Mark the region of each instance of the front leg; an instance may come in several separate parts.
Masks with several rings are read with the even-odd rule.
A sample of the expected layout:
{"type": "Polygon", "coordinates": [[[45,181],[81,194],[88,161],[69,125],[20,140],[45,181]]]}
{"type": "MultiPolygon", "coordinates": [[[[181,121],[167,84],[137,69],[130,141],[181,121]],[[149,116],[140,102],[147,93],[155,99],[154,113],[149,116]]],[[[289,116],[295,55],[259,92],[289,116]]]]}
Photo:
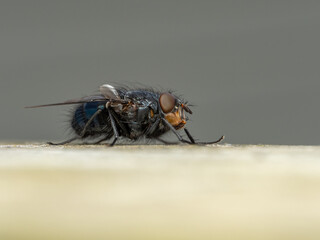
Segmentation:
{"type": "Polygon", "coordinates": [[[190,141],[183,139],[183,138],[178,132],[165,118],[161,118],[161,119],[170,129],[176,136],[180,142],[182,142],[190,144],[195,144],[191,141],[190,141]]]}
{"type": "Polygon", "coordinates": [[[200,144],[198,145],[204,144],[202,145],[209,144],[215,144],[220,142],[226,137],[222,136],[218,139],[218,140],[210,142],[195,142],[194,138],[192,136],[188,130],[189,129],[184,128],[184,130],[188,137],[192,143],[193,144],[200,144]]]}

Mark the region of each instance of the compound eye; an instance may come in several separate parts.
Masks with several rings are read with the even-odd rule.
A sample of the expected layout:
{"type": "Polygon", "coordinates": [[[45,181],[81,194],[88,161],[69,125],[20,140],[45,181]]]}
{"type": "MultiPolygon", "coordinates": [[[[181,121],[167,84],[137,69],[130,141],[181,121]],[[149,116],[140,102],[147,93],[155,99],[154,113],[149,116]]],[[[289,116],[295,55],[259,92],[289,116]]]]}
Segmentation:
{"type": "Polygon", "coordinates": [[[164,113],[168,113],[172,111],[175,106],[176,100],[174,96],[169,93],[162,93],[160,96],[159,100],[161,108],[164,113]]]}

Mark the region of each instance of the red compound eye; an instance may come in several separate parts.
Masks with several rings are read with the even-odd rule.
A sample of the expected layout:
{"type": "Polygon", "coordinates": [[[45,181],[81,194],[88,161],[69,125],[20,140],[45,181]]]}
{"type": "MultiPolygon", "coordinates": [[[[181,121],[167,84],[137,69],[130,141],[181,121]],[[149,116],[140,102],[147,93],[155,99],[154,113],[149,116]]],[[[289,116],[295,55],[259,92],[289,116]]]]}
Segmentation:
{"type": "Polygon", "coordinates": [[[162,93],[160,96],[159,100],[161,108],[164,113],[168,113],[172,111],[175,106],[176,100],[174,96],[169,93],[162,93]]]}

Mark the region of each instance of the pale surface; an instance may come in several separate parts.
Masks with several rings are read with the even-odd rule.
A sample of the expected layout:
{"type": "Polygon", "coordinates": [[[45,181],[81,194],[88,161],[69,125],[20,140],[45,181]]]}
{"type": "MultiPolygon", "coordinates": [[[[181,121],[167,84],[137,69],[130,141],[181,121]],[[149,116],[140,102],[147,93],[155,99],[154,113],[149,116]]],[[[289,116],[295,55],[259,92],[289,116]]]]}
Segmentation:
{"type": "Polygon", "coordinates": [[[56,147],[36,145],[0,145],[0,239],[166,239],[320,239],[320,147],[278,146],[232,146],[228,145],[195,147],[191,146],[118,146],[111,148],[99,146],[78,146],[56,147]]]}

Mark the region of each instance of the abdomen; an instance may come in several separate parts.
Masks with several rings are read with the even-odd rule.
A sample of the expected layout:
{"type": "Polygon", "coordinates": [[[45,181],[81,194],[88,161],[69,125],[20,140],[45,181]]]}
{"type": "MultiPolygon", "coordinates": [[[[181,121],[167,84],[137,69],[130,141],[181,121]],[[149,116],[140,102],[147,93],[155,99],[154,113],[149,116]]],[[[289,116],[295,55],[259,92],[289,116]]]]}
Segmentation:
{"type": "MultiPolygon", "coordinates": [[[[104,103],[95,102],[91,102],[93,103],[87,103],[79,105],[75,110],[72,119],[71,125],[77,135],[81,136],[82,133],[86,124],[98,109],[99,106],[103,104],[104,103]]],[[[83,136],[82,137],[84,138],[90,136],[95,136],[104,135],[109,138],[113,136],[113,133],[109,116],[106,110],[103,110],[100,114],[95,117],[93,121],[89,124],[83,136]]]]}

